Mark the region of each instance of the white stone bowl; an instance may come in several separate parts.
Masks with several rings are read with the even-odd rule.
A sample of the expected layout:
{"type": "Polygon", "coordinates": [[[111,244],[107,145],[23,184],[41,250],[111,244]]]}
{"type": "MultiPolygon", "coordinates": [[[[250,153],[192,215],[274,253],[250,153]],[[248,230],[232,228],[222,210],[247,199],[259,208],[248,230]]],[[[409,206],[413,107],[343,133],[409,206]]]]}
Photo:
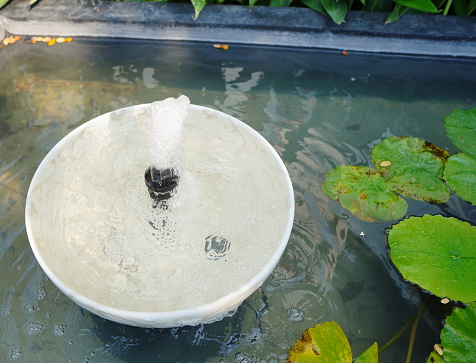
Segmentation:
{"type": "Polygon", "coordinates": [[[274,269],[286,247],[292,229],[294,214],[294,198],[292,184],[283,162],[275,150],[259,133],[240,121],[226,114],[204,107],[192,105],[184,124],[185,173],[181,180],[175,201],[168,210],[136,207],[144,203],[151,206],[142,175],[149,164],[147,152],[145,120],[148,116],[150,104],[125,108],[102,115],[80,126],[58,142],[39,165],[30,185],[26,202],[25,222],[30,245],[39,264],[54,284],[78,305],[106,319],[133,326],[162,328],[213,322],[233,313],[242,302],[261,286],[274,269]]]}

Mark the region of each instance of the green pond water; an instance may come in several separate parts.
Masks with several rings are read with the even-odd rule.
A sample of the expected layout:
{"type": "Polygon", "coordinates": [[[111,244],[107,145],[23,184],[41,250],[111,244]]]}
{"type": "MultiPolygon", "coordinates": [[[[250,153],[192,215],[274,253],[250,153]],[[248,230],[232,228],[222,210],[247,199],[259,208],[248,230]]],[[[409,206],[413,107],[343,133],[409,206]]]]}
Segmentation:
{"type": "MultiPolygon", "coordinates": [[[[376,341],[383,346],[418,310],[422,300],[419,290],[403,280],[389,260],[385,233],[392,223],[369,223],[359,221],[322,193],[320,188],[325,172],[340,164],[370,165],[371,146],[390,136],[413,136],[422,138],[452,153],[457,152],[444,132],[442,118],[454,108],[476,107],[476,62],[472,59],[442,58],[418,58],[309,50],[237,46],[232,44],[227,51],[213,48],[212,44],[76,39],[66,44],[32,44],[23,39],[0,50],[0,361],[32,362],[281,362],[304,330],[318,323],[334,320],[340,324],[350,340],[355,356],[376,341]],[[234,315],[212,324],[168,329],[144,329],[125,326],[102,319],[80,308],[57,289],[41,270],[29,246],[24,223],[24,206],[29,183],[41,160],[62,137],[79,125],[101,114],[123,107],[145,103],[186,94],[192,103],[217,109],[240,119],[261,133],[273,145],[284,161],[294,185],[296,209],[294,228],[287,248],[280,262],[263,286],[245,301],[234,315]]],[[[436,214],[453,215],[467,221],[476,222],[475,208],[453,195],[448,203],[433,205],[409,200],[408,215],[436,214]]],[[[424,316],[418,331],[413,362],[423,362],[438,339],[442,318],[431,308],[424,316]]],[[[399,341],[379,356],[381,362],[403,362],[410,335],[408,331],[399,341]]]]}

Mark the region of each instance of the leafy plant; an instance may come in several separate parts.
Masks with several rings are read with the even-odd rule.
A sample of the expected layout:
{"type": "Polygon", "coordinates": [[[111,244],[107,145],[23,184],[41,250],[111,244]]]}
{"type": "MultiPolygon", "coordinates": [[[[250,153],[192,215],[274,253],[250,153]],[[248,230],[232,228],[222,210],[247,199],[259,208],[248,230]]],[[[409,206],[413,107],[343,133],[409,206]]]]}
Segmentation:
{"type": "MultiPolygon", "coordinates": [[[[448,136],[462,152],[451,156],[445,151],[417,138],[393,137],[384,140],[372,150],[372,161],[385,181],[385,184],[371,168],[355,166],[338,166],[325,174],[322,191],[332,199],[338,199],[341,205],[363,220],[370,221],[361,211],[369,208],[360,200],[357,204],[356,200],[375,192],[376,206],[379,195],[386,202],[385,194],[394,191],[416,199],[442,203],[448,199],[449,191],[443,180],[465,200],[476,205],[476,108],[463,110],[455,110],[445,117],[445,126],[448,136]],[[347,204],[344,198],[354,198],[354,202],[347,204]],[[361,207],[359,211],[354,210],[355,204],[361,207]]],[[[410,217],[393,226],[387,235],[391,259],[404,278],[448,302],[452,299],[469,305],[464,309],[456,308],[448,318],[440,337],[444,349],[436,344],[426,363],[458,362],[476,361],[476,227],[455,218],[439,216],[425,215],[421,217],[410,217]]],[[[390,345],[411,325],[411,335],[406,363],[410,362],[418,322],[426,306],[427,296],[416,317],[411,319],[381,350],[390,345]]]]}
{"type": "Polygon", "coordinates": [[[405,279],[417,284],[424,289],[442,298],[447,297],[452,300],[468,303],[476,300],[476,228],[465,222],[452,218],[448,218],[438,215],[425,215],[421,217],[412,217],[404,220],[392,227],[388,235],[388,243],[390,247],[390,259],[402,274],[405,279]]]}
{"type": "Polygon", "coordinates": [[[362,166],[338,166],[325,174],[321,190],[329,197],[336,200],[354,215],[362,220],[370,222],[396,220],[404,216],[407,210],[406,202],[396,197],[393,193],[397,193],[417,200],[442,203],[447,201],[451,195],[448,185],[464,199],[476,206],[476,159],[471,155],[476,155],[476,108],[461,110],[455,110],[445,117],[445,127],[450,138],[464,152],[450,156],[446,151],[418,138],[408,137],[390,137],[375,146],[371,154],[372,161],[378,171],[362,166]]]}
{"type": "Polygon", "coordinates": [[[444,174],[444,178],[450,187],[463,199],[476,206],[476,160],[464,153],[458,153],[448,158],[445,165],[444,174]]]}
{"type": "MultiPolygon", "coordinates": [[[[352,363],[352,351],[348,340],[345,334],[339,325],[335,322],[325,322],[322,324],[318,324],[314,327],[310,328],[303,332],[302,336],[289,351],[289,356],[286,363],[352,363]]],[[[378,362],[378,350],[377,343],[374,343],[353,362],[359,363],[374,363],[378,362]]]]}
{"type": "Polygon", "coordinates": [[[405,200],[391,191],[388,186],[385,180],[380,173],[373,169],[363,166],[340,165],[326,173],[324,182],[322,186],[323,192],[332,199],[338,199],[340,204],[361,220],[372,222],[379,221],[386,221],[398,219],[404,216],[407,210],[407,204],[405,200]]]}
{"type": "MultiPolygon", "coordinates": [[[[249,6],[251,8],[256,5],[265,5],[274,7],[305,6],[329,17],[337,24],[345,23],[345,18],[349,10],[360,11],[373,11],[386,12],[390,13],[385,23],[390,23],[398,19],[407,12],[411,12],[433,14],[439,13],[445,15],[452,14],[462,16],[468,16],[473,14],[476,8],[476,0],[366,0],[361,0],[357,1],[351,0],[245,0],[233,0],[229,1],[221,0],[190,0],[193,6],[196,19],[206,4],[213,4],[236,3],[249,6]]],[[[169,0],[109,0],[112,1],[132,1],[155,2],[166,2],[169,0]]],[[[0,0],[0,8],[7,4],[10,0],[0,0]]],[[[35,4],[41,0],[24,0],[29,2],[31,6],[35,4]]],[[[181,0],[170,0],[170,2],[181,2],[181,0]]]]}
{"type": "Polygon", "coordinates": [[[456,308],[447,319],[444,327],[441,332],[440,336],[443,347],[443,356],[444,362],[476,362],[476,303],[471,303],[465,308],[456,308]]]}
{"type": "Polygon", "coordinates": [[[444,202],[448,200],[450,195],[449,189],[442,180],[445,161],[449,155],[446,151],[435,146],[421,139],[409,137],[392,137],[385,139],[372,150],[371,158],[378,171],[382,173],[390,189],[408,197],[419,200],[434,202],[444,202]]]}

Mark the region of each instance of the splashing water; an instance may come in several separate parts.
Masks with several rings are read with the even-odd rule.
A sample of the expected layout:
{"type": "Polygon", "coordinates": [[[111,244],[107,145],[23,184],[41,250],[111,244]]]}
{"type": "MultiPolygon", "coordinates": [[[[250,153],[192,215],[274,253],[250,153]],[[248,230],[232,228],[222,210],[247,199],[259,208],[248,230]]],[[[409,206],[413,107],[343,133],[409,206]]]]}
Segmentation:
{"type": "Polygon", "coordinates": [[[182,95],[176,99],[171,97],[161,101],[152,102],[149,120],[148,147],[152,166],[158,170],[173,169],[180,175],[183,170],[183,120],[187,117],[190,101],[188,97],[182,95]]]}

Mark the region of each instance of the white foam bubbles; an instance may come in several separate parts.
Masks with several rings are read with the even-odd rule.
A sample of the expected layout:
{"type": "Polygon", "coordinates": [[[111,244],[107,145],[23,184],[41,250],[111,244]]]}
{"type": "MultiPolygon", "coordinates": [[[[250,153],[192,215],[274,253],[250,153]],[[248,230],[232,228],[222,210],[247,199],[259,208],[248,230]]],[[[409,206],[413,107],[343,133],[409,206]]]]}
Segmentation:
{"type": "Polygon", "coordinates": [[[163,170],[169,168],[174,168],[180,175],[183,153],[182,143],[183,141],[183,120],[187,117],[190,101],[187,97],[182,95],[176,99],[171,97],[161,101],[152,102],[151,107],[148,125],[148,148],[151,160],[152,166],[159,170],[163,170]]]}

